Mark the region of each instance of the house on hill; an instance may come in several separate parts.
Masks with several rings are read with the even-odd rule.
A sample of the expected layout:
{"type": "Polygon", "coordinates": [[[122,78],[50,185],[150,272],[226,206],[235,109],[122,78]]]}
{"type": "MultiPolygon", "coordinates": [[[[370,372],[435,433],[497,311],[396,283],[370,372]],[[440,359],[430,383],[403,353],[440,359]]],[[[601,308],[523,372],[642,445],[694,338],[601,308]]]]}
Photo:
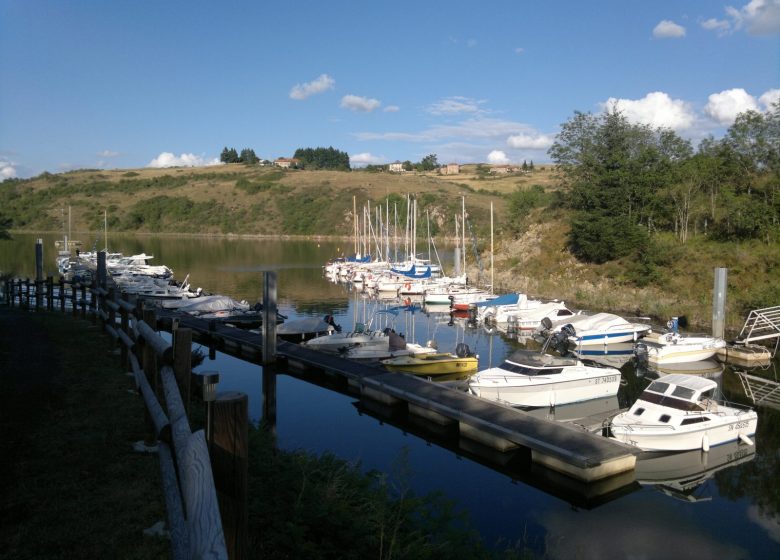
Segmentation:
{"type": "Polygon", "coordinates": [[[390,172],[401,173],[404,171],[402,162],[398,161],[389,164],[388,167],[388,171],[390,172]]]}
{"type": "Polygon", "coordinates": [[[440,168],[440,173],[446,175],[460,174],[460,165],[456,163],[448,163],[447,165],[440,168]]]}
{"type": "Polygon", "coordinates": [[[274,160],[274,165],[285,169],[293,167],[294,168],[298,167],[300,163],[300,160],[293,158],[287,158],[281,157],[274,160]]]}

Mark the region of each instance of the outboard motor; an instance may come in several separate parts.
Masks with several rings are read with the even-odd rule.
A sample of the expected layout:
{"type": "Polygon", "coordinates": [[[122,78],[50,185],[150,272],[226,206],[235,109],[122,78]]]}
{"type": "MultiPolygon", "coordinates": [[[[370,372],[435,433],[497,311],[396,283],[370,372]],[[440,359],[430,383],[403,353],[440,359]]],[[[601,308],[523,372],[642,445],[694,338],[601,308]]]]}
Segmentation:
{"type": "Polygon", "coordinates": [[[542,334],[549,332],[552,327],[552,322],[549,317],[545,317],[541,320],[540,325],[540,329],[539,329],[542,334]]]}
{"type": "Polygon", "coordinates": [[[648,348],[646,344],[642,342],[637,342],[634,347],[634,355],[638,363],[642,364],[646,364],[648,361],[648,348]]]}
{"type": "Polygon", "coordinates": [[[564,355],[568,352],[569,348],[569,335],[562,330],[552,334],[550,338],[550,343],[552,346],[559,354],[564,355]]]}
{"type": "Polygon", "coordinates": [[[459,358],[463,358],[471,356],[471,352],[469,346],[462,342],[457,344],[455,349],[455,353],[459,358]]]}

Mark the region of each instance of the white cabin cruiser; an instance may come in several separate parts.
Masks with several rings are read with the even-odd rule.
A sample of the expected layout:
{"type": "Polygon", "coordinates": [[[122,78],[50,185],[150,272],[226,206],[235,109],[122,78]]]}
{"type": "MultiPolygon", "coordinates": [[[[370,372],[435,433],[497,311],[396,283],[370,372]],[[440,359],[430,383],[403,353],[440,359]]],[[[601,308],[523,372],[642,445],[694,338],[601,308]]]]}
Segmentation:
{"type": "Polygon", "coordinates": [[[578,345],[606,344],[635,341],[651,331],[650,325],[641,323],[632,323],[617,315],[609,313],[598,313],[593,315],[579,315],[554,322],[547,330],[549,334],[561,331],[567,325],[572,326],[574,333],[568,338],[578,345]]]}
{"type": "Polygon", "coordinates": [[[670,332],[661,335],[649,341],[637,350],[641,353],[646,352],[648,361],[653,364],[670,364],[696,362],[709,359],[716,355],[719,350],[726,347],[726,342],[720,338],[701,336],[691,336],[670,332]]]}
{"type": "Polygon", "coordinates": [[[469,380],[469,391],[474,395],[516,406],[540,407],[578,402],[601,397],[609,397],[617,394],[621,377],[620,371],[610,367],[598,367],[585,365],[579,359],[571,357],[560,357],[524,350],[517,350],[506,359],[500,366],[481,371],[469,380]]]}
{"type": "Polygon", "coordinates": [[[752,445],[750,437],[754,435],[757,427],[757,413],[752,409],[714,400],[714,394],[718,386],[716,382],[710,379],[682,374],[665,375],[648,386],[629,410],[614,417],[609,427],[609,437],[647,451],[683,451],[697,449],[708,451],[710,447],[737,440],[752,445]]]}

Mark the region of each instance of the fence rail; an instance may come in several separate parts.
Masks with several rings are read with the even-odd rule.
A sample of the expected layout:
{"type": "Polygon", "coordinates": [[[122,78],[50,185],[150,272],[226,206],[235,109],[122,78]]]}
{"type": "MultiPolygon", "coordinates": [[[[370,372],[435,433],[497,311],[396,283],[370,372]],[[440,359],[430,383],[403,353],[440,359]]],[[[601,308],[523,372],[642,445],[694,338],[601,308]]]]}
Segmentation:
{"type": "MultiPolygon", "coordinates": [[[[156,329],[156,320],[153,309],[145,308],[142,299],[133,306],[126,295],[105,286],[68,281],[62,278],[57,282],[50,276],[45,279],[9,279],[3,285],[2,294],[5,305],[31,310],[71,312],[74,317],[90,318],[93,323],[98,323],[120,349],[122,365],[132,372],[136,388],[144,403],[147,431],[144,443],[151,449],[157,447],[173,559],[212,558],[246,558],[246,519],[243,515],[244,527],[223,527],[223,519],[243,518],[232,511],[224,511],[223,497],[217,493],[208,444],[203,430],[192,432],[188,416],[191,376],[191,331],[184,329],[175,330],[172,343],[162,338],[156,329]],[[230,537],[226,543],[226,531],[230,537]]],[[[246,495],[238,499],[240,512],[246,512],[246,495]]],[[[238,452],[238,460],[245,463],[246,450],[238,452]]],[[[231,507],[235,508],[236,496],[228,496],[231,507]]],[[[225,428],[234,431],[235,425],[225,428]]],[[[242,429],[247,430],[248,419],[242,429]]]]}

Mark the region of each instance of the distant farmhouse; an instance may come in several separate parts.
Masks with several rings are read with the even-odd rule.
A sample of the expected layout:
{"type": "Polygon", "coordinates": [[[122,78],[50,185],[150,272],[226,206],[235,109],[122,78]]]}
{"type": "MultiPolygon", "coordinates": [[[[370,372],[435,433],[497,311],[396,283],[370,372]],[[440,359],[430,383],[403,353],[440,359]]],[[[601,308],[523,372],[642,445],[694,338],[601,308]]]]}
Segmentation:
{"type": "Polygon", "coordinates": [[[490,167],[490,173],[495,174],[508,174],[517,170],[509,165],[496,165],[490,167]]]}
{"type": "Polygon", "coordinates": [[[402,162],[398,161],[389,164],[388,167],[388,171],[390,172],[401,173],[404,171],[402,162]]]}
{"type": "Polygon", "coordinates": [[[287,158],[281,157],[274,160],[274,165],[285,169],[293,167],[299,167],[300,160],[293,158],[287,158]]]}
{"type": "Polygon", "coordinates": [[[447,165],[440,168],[440,173],[446,175],[460,174],[460,165],[457,163],[448,163],[447,165]]]}

